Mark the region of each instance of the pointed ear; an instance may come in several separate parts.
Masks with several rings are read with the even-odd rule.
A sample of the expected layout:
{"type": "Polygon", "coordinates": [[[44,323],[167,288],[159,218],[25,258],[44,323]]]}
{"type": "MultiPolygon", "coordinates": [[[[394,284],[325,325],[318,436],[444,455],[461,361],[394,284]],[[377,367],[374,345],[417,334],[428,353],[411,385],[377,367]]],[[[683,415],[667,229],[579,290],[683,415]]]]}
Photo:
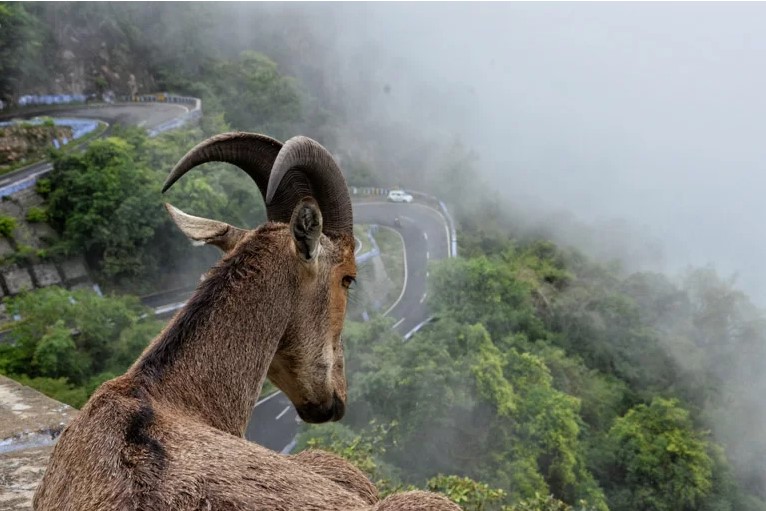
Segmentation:
{"type": "Polygon", "coordinates": [[[171,217],[180,230],[191,240],[194,245],[210,244],[216,246],[225,252],[230,251],[248,231],[234,227],[224,222],[193,216],[186,213],[168,203],[164,204],[171,217]]]}
{"type": "Polygon", "coordinates": [[[296,248],[297,253],[306,261],[312,261],[317,257],[322,229],[322,217],[319,206],[315,200],[311,198],[305,198],[294,209],[290,223],[290,228],[296,248]]]}

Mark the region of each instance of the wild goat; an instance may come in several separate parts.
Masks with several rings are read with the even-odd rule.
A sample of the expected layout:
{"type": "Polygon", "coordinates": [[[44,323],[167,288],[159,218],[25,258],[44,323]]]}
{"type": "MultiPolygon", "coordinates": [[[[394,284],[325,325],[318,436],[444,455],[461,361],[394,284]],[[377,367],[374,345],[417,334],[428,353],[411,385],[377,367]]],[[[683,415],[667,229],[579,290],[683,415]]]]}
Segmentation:
{"type": "Polygon", "coordinates": [[[253,230],[243,230],[219,221],[191,216],[167,204],[167,208],[177,225],[192,240],[217,246],[225,252],[186,305],[124,375],[102,384],[60,437],[33,502],[37,510],[217,510],[460,509],[445,498],[424,491],[398,494],[379,502],[376,490],[361,472],[340,458],[317,450],[286,457],[244,440],[243,431],[266,377],[287,394],[304,421],[318,423],[342,418],[345,409],[346,385],[341,334],[347,303],[347,290],[356,274],[350,197],[343,176],[329,152],[313,140],[297,136],[284,144],[263,135],[230,132],[209,139],[192,149],[173,169],[163,188],[163,192],[190,169],[208,161],[224,161],[237,165],[254,180],[266,202],[269,222],[253,230]]]}

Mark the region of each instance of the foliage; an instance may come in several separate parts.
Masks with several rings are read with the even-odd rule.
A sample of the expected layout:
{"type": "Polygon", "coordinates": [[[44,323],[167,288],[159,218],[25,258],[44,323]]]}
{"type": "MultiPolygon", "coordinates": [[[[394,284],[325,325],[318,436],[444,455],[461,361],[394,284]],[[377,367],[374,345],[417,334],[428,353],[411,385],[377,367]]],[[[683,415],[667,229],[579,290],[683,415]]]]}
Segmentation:
{"type": "Polygon", "coordinates": [[[280,73],[277,64],[265,55],[252,51],[244,51],[237,60],[224,60],[215,62],[207,73],[212,91],[221,103],[225,113],[224,117],[227,123],[237,129],[267,133],[282,139],[289,138],[292,134],[289,128],[301,119],[301,97],[295,80],[280,73]]]}
{"type": "Polygon", "coordinates": [[[47,222],[47,211],[45,208],[35,207],[31,207],[27,212],[26,216],[26,220],[31,223],[42,223],[47,222]]]}
{"type": "Polygon", "coordinates": [[[1,2],[0,10],[0,99],[11,97],[24,74],[30,71],[30,66],[34,65],[34,60],[39,49],[41,37],[37,20],[28,14],[23,4],[16,2],[1,2]]]}
{"type": "Polygon", "coordinates": [[[493,337],[521,330],[525,331],[534,338],[544,336],[539,319],[536,316],[530,296],[531,287],[526,283],[516,279],[514,270],[509,265],[482,256],[466,260],[462,259],[437,264],[432,273],[430,303],[437,314],[447,315],[456,321],[469,324],[482,323],[493,337]]]}
{"type": "MultiPolygon", "coordinates": [[[[507,241],[488,254],[434,264],[429,295],[439,319],[405,343],[389,330],[390,322],[378,318],[364,325],[352,323],[346,327],[349,385],[348,426],[362,432],[370,420],[399,422],[376,453],[382,462],[399,468],[404,484],[416,484],[448,472],[506,492],[511,509],[636,509],[761,509],[762,501],[744,493],[719,446],[706,437],[693,403],[663,398],[662,394],[696,399],[720,395],[720,390],[695,387],[695,382],[716,377],[721,367],[695,346],[715,346],[716,357],[737,360],[736,346],[759,335],[752,318],[759,317],[729,285],[701,272],[690,274],[684,287],[647,275],[622,276],[614,269],[594,264],[576,252],[564,251],[549,242],[507,241]],[[681,336],[686,339],[683,371],[671,352],[681,336]],[[645,438],[647,445],[638,450],[635,438],[645,438]]],[[[738,367],[750,369],[743,359],[738,367]]]]}
{"type": "Polygon", "coordinates": [[[35,191],[40,195],[45,198],[49,196],[51,189],[51,183],[50,179],[46,178],[41,178],[36,181],[35,186],[35,191]]]}
{"type": "Polygon", "coordinates": [[[41,255],[47,255],[47,252],[43,249],[38,250],[30,246],[23,243],[16,243],[16,251],[4,257],[4,261],[15,264],[23,264],[35,262],[35,258],[41,255]]]}
{"type": "Polygon", "coordinates": [[[612,476],[610,483],[614,489],[609,496],[615,509],[654,510],[697,510],[712,488],[712,462],[707,452],[708,444],[699,433],[695,432],[687,411],[680,407],[677,401],[657,397],[653,399],[650,405],[641,404],[633,408],[624,416],[616,420],[608,435],[612,448],[611,472],[612,476]]]}
{"type": "Polygon", "coordinates": [[[156,270],[157,259],[146,247],[163,221],[160,214],[161,206],[158,194],[152,188],[152,176],[147,169],[137,165],[130,145],[124,139],[110,138],[93,142],[83,154],[58,155],[50,178],[52,190],[48,200],[48,210],[51,223],[62,235],[72,250],[84,252],[89,263],[107,278],[118,280],[130,278],[156,270]]]}
{"type": "Polygon", "coordinates": [[[161,324],[144,318],[148,311],[133,297],[101,297],[89,291],[71,291],[56,287],[50,287],[23,294],[10,300],[7,305],[9,312],[19,316],[20,320],[10,324],[10,345],[4,344],[0,349],[0,373],[30,378],[34,387],[69,397],[61,399],[75,406],[79,405],[80,390],[93,391],[93,379],[103,379],[104,374],[121,374],[159,331],[161,324]]]}
{"type": "Polygon", "coordinates": [[[589,511],[593,508],[588,505],[586,501],[580,501],[576,506],[571,506],[557,499],[551,495],[545,496],[537,494],[532,498],[523,500],[511,506],[504,508],[504,511],[589,511]]]}
{"type": "MultiPolygon", "coordinates": [[[[202,135],[197,130],[177,131],[150,140],[140,129],[114,129],[115,136],[92,143],[83,154],[58,154],[51,174],[48,198],[48,216],[52,225],[62,234],[63,241],[52,249],[57,253],[84,253],[88,262],[107,288],[133,292],[145,292],[165,286],[178,286],[179,281],[192,282],[215,261],[219,253],[213,248],[191,249],[188,241],[178,230],[165,211],[159,189],[166,172],[202,135]],[[177,269],[178,273],[167,273],[167,268],[177,269]]],[[[175,205],[196,215],[227,221],[235,225],[256,225],[265,219],[265,211],[257,189],[244,173],[220,165],[208,173],[193,173],[177,183],[165,198],[175,205]]]]}
{"type": "Polygon", "coordinates": [[[0,234],[4,237],[9,238],[13,237],[13,231],[15,230],[17,223],[14,217],[4,215],[0,215],[0,234]]]}
{"type": "Polygon", "coordinates": [[[383,460],[406,469],[405,482],[412,483],[449,472],[475,479],[505,490],[513,500],[553,489],[560,494],[590,498],[603,509],[603,497],[585,467],[577,400],[556,390],[550,373],[542,359],[532,354],[511,349],[503,353],[493,342],[486,329],[480,325],[462,326],[450,318],[441,320],[427,332],[404,344],[394,335],[381,335],[375,343],[368,342],[386,326],[381,320],[347,329],[345,339],[348,345],[350,382],[349,425],[361,426],[373,418],[385,422],[396,420],[400,423],[387,441],[383,460]]]}
{"type": "Polygon", "coordinates": [[[475,481],[467,477],[439,475],[428,480],[427,485],[427,490],[441,493],[460,506],[464,511],[488,511],[492,509],[497,509],[504,499],[506,495],[503,490],[490,488],[487,484],[475,481]]]}

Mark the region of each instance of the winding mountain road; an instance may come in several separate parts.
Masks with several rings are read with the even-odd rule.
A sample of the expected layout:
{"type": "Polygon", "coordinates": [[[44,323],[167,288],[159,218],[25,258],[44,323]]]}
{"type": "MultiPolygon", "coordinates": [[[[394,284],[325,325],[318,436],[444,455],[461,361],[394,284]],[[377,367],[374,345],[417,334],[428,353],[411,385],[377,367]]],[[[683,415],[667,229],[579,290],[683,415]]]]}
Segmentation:
{"type": "MultiPolygon", "coordinates": [[[[50,108],[37,108],[29,111],[0,114],[0,120],[10,120],[16,118],[25,118],[45,116],[90,119],[106,122],[110,127],[117,124],[132,125],[152,129],[175,119],[189,111],[189,107],[181,104],[151,103],[126,103],[122,104],[91,106],[81,106],[50,108]]],[[[52,164],[48,161],[42,161],[3,175],[0,179],[0,188],[16,182],[36,176],[41,176],[52,170],[52,164]]],[[[110,133],[108,128],[105,134],[110,133]]]]}
{"type": "MultiPolygon", "coordinates": [[[[450,235],[447,221],[437,209],[422,203],[401,204],[363,199],[353,201],[355,221],[360,224],[376,224],[392,228],[401,235],[405,249],[405,279],[402,292],[398,299],[386,314],[395,319],[394,328],[406,338],[430,317],[426,304],[428,268],[429,260],[448,258],[450,254],[450,235]],[[393,220],[398,217],[400,221],[398,227],[393,220]]],[[[246,438],[278,452],[288,452],[292,449],[300,422],[294,407],[283,393],[278,392],[259,400],[246,430],[246,438]]],[[[173,120],[189,110],[187,106],[176,104],[154,103],[130,103],[92,107],[57,108],[49,110],[39,109],[33,113],[38,116],[43,115],[74,117],[102,120],[110,124],[130,124],[151,129],[173,120]]],[[[0,180],[0,187],[12,183],[48,172],[51,168],[50,162],[42,162],[3,176],[0,180]]],[[[166,296],[160,293],[153,298],[159,302],[151,304],[156,309],[164,307],[171,313],[179,308],[187,297],[172,292],[166,296]]]]}
{"type": "Polygon", "coordinates": [[[439,211],[429,206],[419,203],[353,202],[355,223],[364,224],[378,224],[392,228],[400,234],[404,242],[406,257],[406,278],[402,294],[399,299],[386,314],[398,320],[394,327],[404,336],[429,317],[426,305],[428,266],[430,260],[449,258],[450,237],[446,221],[439,211]],[[398,217],[400,221],[400,226],[395,225],[393,220],[398,217]]]}

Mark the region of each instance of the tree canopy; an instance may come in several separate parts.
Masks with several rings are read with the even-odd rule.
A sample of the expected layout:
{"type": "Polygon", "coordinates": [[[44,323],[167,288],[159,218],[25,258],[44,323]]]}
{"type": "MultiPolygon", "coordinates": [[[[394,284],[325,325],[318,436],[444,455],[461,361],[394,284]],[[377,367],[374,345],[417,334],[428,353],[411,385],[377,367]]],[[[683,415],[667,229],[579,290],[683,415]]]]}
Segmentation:
{"type": "Polygon", "coordinates": [[[68,290],[57,287],[50,287],[20,295],[7,302],[6,308],[20,319],[12,323],[9,333],[10,343],[0,344],[0,372],[16,377],[23,375],[26,383],[50,393],[56,398],[76,406],[82,405],[90,391],[103,380],[121,374],[136,358],[161,328],[161,323],[151,319],[151,311],[142,306],[135,296],[101,297],[89,290],[68,290]]]}

